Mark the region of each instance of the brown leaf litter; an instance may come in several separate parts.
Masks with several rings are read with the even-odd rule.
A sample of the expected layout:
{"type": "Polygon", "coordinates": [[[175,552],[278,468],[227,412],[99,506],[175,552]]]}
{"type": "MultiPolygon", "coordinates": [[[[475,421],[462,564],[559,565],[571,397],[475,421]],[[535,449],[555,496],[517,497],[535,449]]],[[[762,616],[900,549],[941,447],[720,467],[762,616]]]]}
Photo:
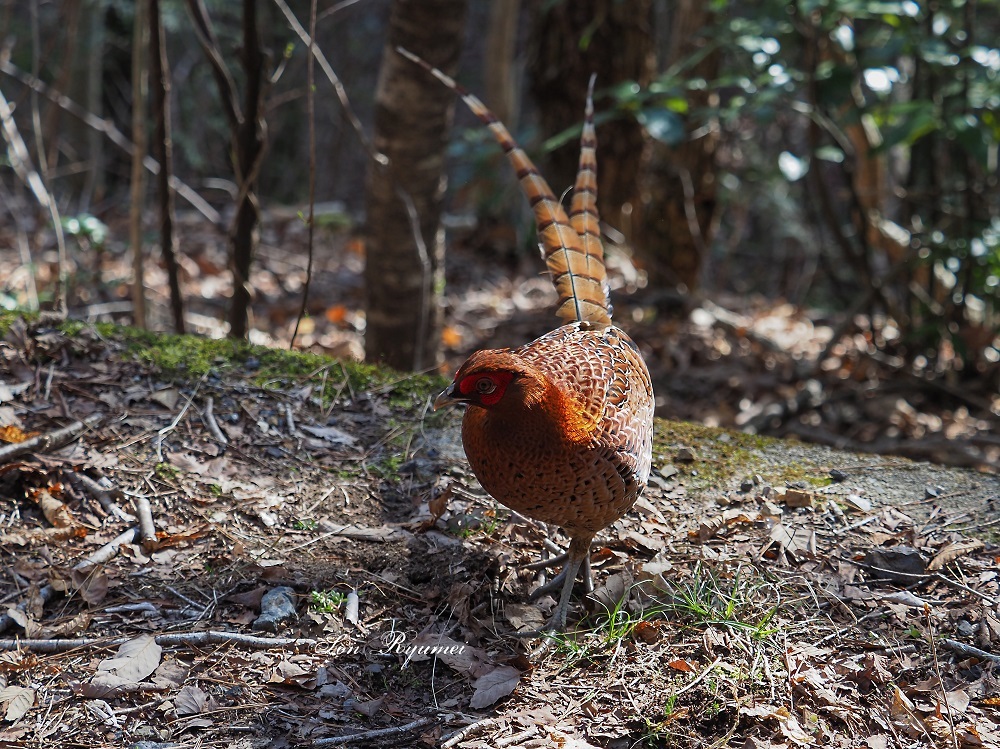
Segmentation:
{"type": "Polygon", "coordinates": [[[343,382],[332,402],[318,400],[308,377],[290,376],[261,387],[234,368],[191,380],[140,364],[112,336],[22,328],[0,350],[5,415],[33,440],[81,423],[71,444],[43,440],[0,465],[3,576],[0,580],[0,745],[129,746],[141,741],[214,746],[671,747],[718,745],[757,747],[1000,746],[1000,553],[988,534],[1000,488],[994,477],[776,443],[752,476],[705,473],[726,463],[724,433],[706,431],[695,441],[658,450],[650,487],[631,513],[602,534],[593,551],[596,589],[577,609],[578,630],[562,635],[532,637],[556,602],[525,596],[549,571],[530,564],[560,551],[563,533],[513,515],[482,492],[462,460],[454,423],[426,416],[426,394],[343,382]],[[775,480],[794,462],[807,483],[775,480]]]}

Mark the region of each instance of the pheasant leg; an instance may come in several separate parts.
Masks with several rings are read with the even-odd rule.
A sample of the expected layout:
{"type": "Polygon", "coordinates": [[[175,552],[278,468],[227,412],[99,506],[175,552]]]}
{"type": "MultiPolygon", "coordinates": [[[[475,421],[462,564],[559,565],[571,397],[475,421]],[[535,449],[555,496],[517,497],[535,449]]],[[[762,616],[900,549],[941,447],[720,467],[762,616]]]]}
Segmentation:
{"type": "MultiPolygon", "coordinates": [[[[554,577],[550,581],[539,586],[529,596],[529,600],[533,601],[545,595],[553,594],[557,591],[561,591],[566,578],[566,571],[565,567],[554,577]]],[[[558,556],[525,565],[526,569],[541,569],[567,562],[569,556],[567,552],[558,556]]],[[[590,594],[594,589],[591,572],[590,557],[589,552],[582,565],[585,593],[590,594]]]]}
{"type": "Polygon", "coordinates": [[[592,536],[586,537],[573,537],[570,544],[567,562],[562,572],[551,582],[554,583],[562,577],[562,589],[557,607],[550,622],[546,625],[546,629],[561,631],[565,629],[571,597],[578,572],[584,567],[588,592],[592,589],[589,560],[590,547],[592,536]]]}

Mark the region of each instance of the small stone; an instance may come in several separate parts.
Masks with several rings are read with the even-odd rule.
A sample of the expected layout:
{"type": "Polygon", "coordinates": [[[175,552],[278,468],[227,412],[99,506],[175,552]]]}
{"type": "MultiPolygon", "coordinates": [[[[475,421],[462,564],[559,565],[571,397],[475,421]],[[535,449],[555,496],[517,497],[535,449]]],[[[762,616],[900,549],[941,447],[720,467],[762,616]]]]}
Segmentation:
{"type": "Polygon", "coordinates": [[[943,488],[939,486],[936,487],[932,486],[925,486],[925,499],[929,499],[936,498],[940,497],[943,492],[943,488]]]}
{"type": "Polygon", "coordinates": [[[814,503],[814,494],[810,492],[797,488],[789,488],[785,494],[785,502],[790,507],[813,507],[814,503]]]}
{"type": "Polygon", "coordinates": [[[668,479],[678,474],[678,470],[673,464],[667,464],[660,467],[658,471],[661,477],[665,479],[668,479]]]}
{"type": "Polygon", "coordinates": [[[927,563],[922,554],[912,547],[901,545],[894,547],[876,547],[869,550],[865,555],[864,564],[869,567],[868,574],[874,579],[879,579],[908,584],[919,581],[926,572],[927,563]]]}
{"type": "Polygon", "coordinates": [[[869,512],[872,508],[872,503],[868,500],[856,494],[851,494],[844,497],[844,502],[849,508],[863,512],[869,512]]]}
{"type": "Polygon", "coordinates": [[[693,462],[697,459],[695,453],[690,447],[680,447],[675,454],[675,459],[677,462],[688,463],[693,462]]]}
{"type": "Polygon", "coordinates": [[[783,513],[782,508],[774,502],[766,501],[761,506],[761,511],[763,515],[775,517],[780,517],[783,513]]]}
{"type": "Polygon", "coordinates": [[[747,478],[742,481],[740,487],[740,491],[744,493],[748,493],[754,488],[754,483],[751,479],[747,478]]]}
{"type": "Polygon", "coordinates": [[[840,469],[830,469],[829,474],[832,480],[837,483],[840,483],[846,480],[848,476],[846,472],[840,469]]]}
{"type": "Polygon", "coordinates": [[[754,474],[752,478],[754,484],[758,486],[763,485],[764,481],[763,477],[759,474],[754,474]]]}
{"type": "Polygon", "coordinates": [[[978,628],[967,620],[963,619],[956,624],[956,630],[959,635],[963,637],[971,637],[975,635],[978,628]]]}
{"type": "Polygon", "coordinates": [[[295,619],[296,615],[295,602],[295,591],[287,586],[280,586],[266,592],[261,599],[261,614],[253,623],[252,630],[259,631],[277,632],[281,626],[295,619]]]}

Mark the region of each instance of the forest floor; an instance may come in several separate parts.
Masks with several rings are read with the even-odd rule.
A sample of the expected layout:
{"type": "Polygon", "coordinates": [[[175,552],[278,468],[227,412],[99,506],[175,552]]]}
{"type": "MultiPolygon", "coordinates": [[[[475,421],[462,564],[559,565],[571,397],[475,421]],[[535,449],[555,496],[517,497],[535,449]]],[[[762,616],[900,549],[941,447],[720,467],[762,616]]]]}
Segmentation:
{"type": "MultiPolygon", "coordinates": [[[[300,746],[607,747],[1000,746],[1000,479],[994,474],[776,440],[715,427],[739,427],[995,470],[1000,460],[997,395],[980,386],[910,376],[874,351],[864,332],[844,339],[822,366],[812,364],[840,321],[787,305],[747,299],[699,299],[682,306],[642,288],[642,277],[623,254],[610,255],[618,320],[635,335],[651,367],[661,416],[688,421],[658,421],[652,481],[635,509],[601,535],[594,553],[596,591],[577,605],[568,634],[525,638],[550,614],[553,600],[527,601],[541,573],[524,567],[567,541],[559,531],[509,513],[483,493],[461,454],[457,414],[429,412],[430,397],[446,382],[435,374],[403,377],[349,362],[363,355],[362,247],[342,231],[320,231],[310,308],[296,344],[345,361],[216,341],[149,336],[106,326],[11,323],[0,347],[0,472],[0,604],[0,747],[300,746]]],[[[551,327],[552,291],[531,257],[459,245],[449,258],[445,373],[477,347],[521,344],[551,327]]],[[[255,278],[255,341],[287,348],[304,279],[304,228],[292,211],[267,217],[255,278]]],[[[196,332],[217,336],[229,285],[222,234],[190,219],[181,223],[186,301],[196,332]]],[[[75,317],[127,318],[127,258],[114,247],[76,251],[75,317]]],[[[152,264],[147,273],[154,324],[166,328],[163,270],[152,264]]],[[[0,252],[0,276],[17,279],[19,259],[0,252]]]]}
{"type": "Polygon", "coordinates": [[[596,590],[575,606],[569,633],[524,637],[545,621],[555,602],[526,600],[540,573],[525,567],[567,541],[559,531],[512,514],[486,496],[468,470],[458,439],[458,413],[428,411],[440,377],[402,377],[318,356],[75,323],[58,327],[12,320],[0,346],[0,417],[9,446],[0,448],[2,578],[0,582],[0,745],[7,747],[279,747],[312,746],[541,747],[981,747],[1000,746],[1000,476],[775,440],[680,422],[658,421],[651,484],[633,510],[601,535],[593,552],[596,590]]]}

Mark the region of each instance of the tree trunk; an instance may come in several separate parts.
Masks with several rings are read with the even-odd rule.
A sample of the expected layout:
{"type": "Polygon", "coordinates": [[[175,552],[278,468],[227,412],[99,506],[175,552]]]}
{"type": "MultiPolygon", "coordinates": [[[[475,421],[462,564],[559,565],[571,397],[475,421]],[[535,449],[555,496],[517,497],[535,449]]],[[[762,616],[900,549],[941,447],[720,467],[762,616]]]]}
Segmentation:
{"type": "Polygon", "coordinates": [[[169,64],[167,57],[165,31],[162,24],[160,0],[150,0],[150,64],[153,87],[153,112],[155,131],[152,151],[160,166],[157,181],[160,204],[160,220],[161,252],[167,269],[171,308],[174,320],[174,331],[179,334],[185,333],[183,305],[179,279],[179,269],[176,256],[177,246],[174,230],[174,220],[175,212],[174,195],[169,183],[173,173],[170,98],[171,80],[169,64]]]}
{"type": "MultiPolygon", "coordinates": [[[[710,239],[715,213],[716,191],[714,156],[717,137],[715,129],[706,127],[700,137],[686,141],[672,148],[656,141],[651,142],[642,177],[643,199],[636,225],[635,245],[647,260],[652,285],[672,285],[685,291],[697,288],[705,250],[710,239]]],[[[693,55],[705,41],[699,34],[711,21],[711,5],[697,0],[681,0],[670,6],[672,11],[669,16],[669,46],[660,64],[667,67],[693,55]]],[[[712,80],[718,76],[719,52],[714,50],[690,68],[690,77],[712,80]]],[[[689,110],[696,111],[711,104],[712,91],[689,91],[689,110]]]]}
{"type": "Polygon", "coordinates": [[[396,46],[404,47],[451,75],[458,64],[466,7],[466,0],[394,0],[376,93],[374,146],[390,160],[387,166],[372,164],[367,183],[367,259],[365,275],[368,297],[365,353],[370,361],[381,360],[401,370],[422,370],[437,366],[440,356],[441,309],[439,299],[443,283],[444,237],[439,218],[445,189],[444,160],[448,129],[454,108],[454,94],[422,69],[396,53],[396,46]]]}
{"type": "Polygon", "coordinates": [[[130,195],[130,243],[133,254],[133,283],[132,287],[133,323],[138,328],[146,328],[146,300],[144,282],[144,256],[142,242],[142,222],[146,184],[143,160],[146,154],[146,125],[147,63],[146,56],[148,44],[148,0],[137,0],[135,7],[132,74],[132,138],[135,145],[132,160],[130,195]]]}
{"type": "Polygon", "coordinates": [[[518,109],[517,89],[515,77],[515,59],[519,15],[521,0],[492,0],[490,10],[489,27],[486,34],[485,61],[485,99],[496,116],[512,132],[516,131],[518,109]]]}
{"type": "Polygon", "coordinates": [[[248,331],[249,309],[252,298],[250,283],[250,273],[258,239],[260,212],[256,191],[260,166],[266,142],[263,114],[263,103],[267,82],[267,57],[262,48],[258,26],[256,0],[243,0],[243,40],[241,60],[246,81],[242,117],[234,136],[235,168],[239,192],[237,212],[231,235],[233,281],[234,285],[233,296],[229,310],[230,338],[246,338],[248,331]]]}
{"type": "MultiPolygon", "coordinates": [[[[609,88],[625,81],[636,81],[641,87],[649,84],[654,71],[652,0],[566,0],[554,4],[546,0],[533,0],[532,27],[528,59],[531,92],[538,106],[543,134],[550,137],[582,122],[589,79],[592,73],[597,73],[596,89],[609,88]]],[[[598,126],[598,207],[603,221],[623,232],[627,241],[631,241],[631,214],[639,198],[637,182],[645,141],[641,126],[632,117],[620,117],[598,126]]],[[[543,171],[557,194],[574,184],[578,160],[578,140],[572,140],[549,154],[543,171]]]]}

